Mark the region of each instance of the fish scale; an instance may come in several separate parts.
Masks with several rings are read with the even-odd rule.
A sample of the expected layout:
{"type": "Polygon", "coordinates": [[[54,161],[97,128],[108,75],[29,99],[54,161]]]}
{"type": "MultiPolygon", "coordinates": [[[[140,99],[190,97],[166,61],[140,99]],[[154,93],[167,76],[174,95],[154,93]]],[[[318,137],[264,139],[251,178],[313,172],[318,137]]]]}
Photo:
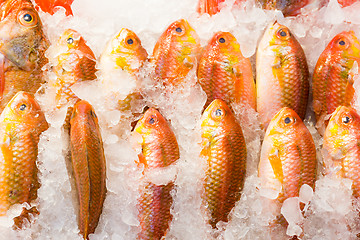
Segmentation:
{"type": "Polygon", "coordinates": [[[360,64],[360,44],[353,31],[345,32],[345,31],[336,35],[329,43],[325,49],[321,54],[316,64],[313,76],[313,107],[318,125],[323,124],[325,116],[331,113],[339,106],[350,106],[353,104],[355,91],[353,87],[353,77],[350,71],[356,61],[359,66],[360,64]],[[339,45],[342,40],[345,45],[339,45]]]}
{"type": "Polygon", "coordinates": [[[249,106],[255,109],[256,105],[255,87],[250,60],[243,56],[240,50],[240,46],[235,37],[230,32],[216,32],[208,43],[204,50],[199,62],[197,72],[198,81],[207,95],[207,101],[204,107],[206,108],[214,99],[222,99],[230,106],[231,103],[244,104],[249,106]]]}
{"type": "Polygon", "coordinates": [[[72,168],[75,181],[79,207],[78,216],[78,224],[80,232],[84,239],[88,239],[88,235],[94,232],[98,224],[99,219],[102,212],[103,205],[106,195],[106,162],[104,153],[102,140],[97,118],[92,107],[88,102],[81,100],[74,105],[73,112],[70,121],[70,147],[72,168]]]}
{"type": "MultiPolygon", "coordinates": [[[[48,128],[48,124],[43,113],[38,104],[30,94],[20,91],[9,102],[0,116],[0,141],[2,142],[0,150],[1,151],[0,170],[0,215],[5,215],[10,206],[17,203],[21,204],[25,202],[30,203],[37,198],[37,191],[40,186],[38,179],[38,169],[36,163],[38,151],[39,135],[48,128]]],[[[17,225],[13,227],[22,228],[22,221],[16,221],[17,225]]],[[[20,216],[20,219],[26,216],[20,216]]]]}
{"type": "Polygon", "coordinates": [[[47,62],[45,54],[49,44],[43,32],[41,20],[31,1],[27,0],[8,0],[1,2],[0,11],[2,15],[0,22],[0,52],[4,57],[0,62],[0,112],[3,110],[6,105],[18,91],[26,91],[34,94],[44,82],[42,68],[47,62]],[[31,15],[31,20],[26,22],[25,14],[31,15]]]}
{"type": "Polygon", "coordinates": [[[353,182],[352,186],[354,197],[360,197],[360,176],[358,172],[360,168],[360,147],[359,143],[360,139],[360,117],[355,110],[350,107],[340,106],[334,111],[325,131],[324,138],[323,148],[329,157],[325,163],[326,174],[331,174],[334,170],[335,166],[341,168],[336,172],[336,176],[340,178],[350,178],[353,182]],[[343,122],[345,117],[349,117],[350,121],[347,123],[343,122]]]}
{"type": "Polygon", "coordinates": [[[196,65],[199,52],[200,52],[200,39],[195,31],[186,20],[181,19],[171,24],[159,38],[154,48],[151,61],[155,64],[155,79],[166,85],[177,85],[182,83],[189,71],[196,65]],[[181,29],[181,32],[177,32],[177,29],[181,29]]]}
{"type": "Polygon", "coordinates": [[[301,46],[293,35],[286,26],[280,24],[276,22],[269,25],[262,38],[258,47],[256,59],[256,66],[257,74],[256,78],[257,98],[257,109],[262,127],[265,129],[274,115],[283,107],[290,107],[303,119],[306,113],[309,91],[309,72],[304,52],[301,46]],[[284,36],[279,35],[284,33],[284,36]]]}
{"type": "MultiPolygon", "coordinates": [[[[180,154],[176,138],[166,121],[158,111],[150,107],[144,114],[142,118],[136,124],[134,131],[141,135],[140,146],[139,163],[144,164],[144,176],[153,170],[157,170],[162,169],[174,164],[179,158],[180,154]]],[[[159,185],[153,183],[145,179],[143,183],[140,187],[140,196],[138,200],[138,204],[140,228],[138,236],[138,239],[160,239],[165,236],[172,218],[170,210],[173,200],[170,193],[174,189],[174,185],[173,181],[159,185]]]]}
{"type": "Polygon", "coordinates": [[[206,176],[204,180],[204,194],[203,198],[207,205],[208,212],[210,213],[210,223],[214,229],[218,221],[228,221],[228,215],[240,197],[244,182],[246,169],[246,147],[245,142],[241,128],[237,122],[230,109],[223,100],[215,99],[204,112],[201,119],[202,139],[202,147],[201,156],[206,159],[207,165],[206,176]],[[221,116],[215,117],[214,115],[217,110],[223,111],[221,116]]]}
{"type": "MultiPolygon", "coordinates": [[[[277,200],[280,204],[286,199],[292,197],[298,197],[300,189],[303,184],[307,184],[314,189],[316,177],[316,167],[317,165],[315,145],[311,135],[299,116],[290,108],[284,107],[274,116],[266,131],[261,151],[259,166],[259,176],[262,188],[267,189],[278,190],[277,181],[281,184],[282,189],[277,200]]],[[[275,214],[280,215],[280,211],[275,214]]]]}

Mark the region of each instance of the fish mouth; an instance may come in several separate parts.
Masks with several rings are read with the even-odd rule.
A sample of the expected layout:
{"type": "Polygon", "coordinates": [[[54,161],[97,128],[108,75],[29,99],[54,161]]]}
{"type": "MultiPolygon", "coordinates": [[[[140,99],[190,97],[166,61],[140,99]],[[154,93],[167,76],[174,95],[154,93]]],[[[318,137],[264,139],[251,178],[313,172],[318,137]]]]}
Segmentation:
{"type": "Polygon", "coordinates": [[[24,39],[18,38],[19,39],[14,39],[11,41],[4,43],[0,43],[0,54],[2,54],[5,58],[7,60],[17,67],[21,69],[26,71],[30,71],[32,67],[31,68],[32,64],[30,61],[34,54],[36,55],[36,53],[30,48],[26,46],[28,45],[24,45],[24,39]]]}

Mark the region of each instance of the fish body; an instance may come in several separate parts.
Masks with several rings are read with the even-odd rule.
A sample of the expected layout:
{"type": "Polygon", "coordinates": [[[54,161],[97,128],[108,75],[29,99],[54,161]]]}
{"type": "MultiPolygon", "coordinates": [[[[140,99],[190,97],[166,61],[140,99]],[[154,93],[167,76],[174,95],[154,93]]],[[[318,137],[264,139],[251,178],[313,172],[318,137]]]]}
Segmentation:
{"type": "Polygon", "coordinates": [[[276,9],[282,11],[285,17],[286,16],[294,16],[299,14],[302,8],[308,4],[310,0],[256,0],[256,1],[263,9],[272,10],[276,9]]]}
{"type": "MultiPolygon", "coordinates": [[[[137,76],[138,71],[146,60],[148,55],[146,51],[141,44],[141,41],[137,35],[132,31],[128,29],[123,28],[110,40],[101,56],[100,61],[100,67],[102,71],[102,76],[105,83],[111,81],[116,75],[115,71],[119,70],[124,71],[128,73],[133,76],[136,80],[136,90],[128,95],[125,99],[119,100],[119,104],[120,110],[131,110],[131,104],[135,101],[139,101],[143,98],[140,92],[140,83],[137,76]]],[[[118,82],[122,79],[117,79],[118,82]]]]}
{"type": "Polygon", "coordinates": [[[309,90],[309,71],[304,52],[301,46],[287,27],[275,22],[268,27],[258,46],[256,61],[256,67],[257,109],[262,127],[265,129],[272,118],[281,108],[288,107],[292,109],[303,119],[306,113],[309,90]]]}
{"type": "Polygon", "coordinates": [[[201,15],[206,13],[210,15],[211,16],[219,12],[220,11],[220,7],[219,4],[225,1],[223,0],[199,0],[197,8],[197,12],[201,15]]]}
{"type": "Polygon", "coordinates": [[[352,69],[360,65],[360,44],[353,31],[345,32],[345,31],[335,36],[330,42],[320,56],[315,67],[313,78],[313,108],[315,113],[316,119],[319,124],[324,121],[327,115],[332,113],[339,106],[349,106],[353,103],[355,90],[353,86],[354,82],[354,75],[357,73],[352,71],[352,69]]]}
{"type": "Polygon", "coordinates": [[[228,215],[234,206],[236,202],[240,199],[241,191],[244,185],[246,169],[246,161],[247,155],[245,142],[241,127],[235,118],[230,109],[223,100],[217,99],[210,104],[204,112],[201,119],[202,143],[202,147],[201,156],[206,159],[207,163],[206,177],[204,183],[205,194],[204,199],[206,203],[211,217],[210,223],[214,229],[218,221],[228,221],[228,215]]]}
{"type": "Polygon", "coordinates": [[[73,84],[81,81],[92,80],[96,79],[96,60],[93,52],[88,46],[82,36],[76,31],[68,28],[60,37],[53,50],[55,56],[53,60],[51,60],[56,77],[56,82],[51,84],[52,86],[56,88],[56,104],[58,108],[69,102],[75,102],[80,99],[70,89],[73,84]]]}
{"type": "Polygon", "coordinates": [[[98,224],[106,194],[106,163],[101,135],[97,117],[92,107],[88,102],[81,100],[74,105],[74,107],[70,122],[70,145],[72,168],[75,180],[79,205],[78,222],[80,233],[85,239],[88,239],[88,235],[94,232],[98,224]]]}
{"type": "Polygon", "coordinates": [[[256,109],[256,93],[251,64],[249,59],[244,57],[241,52],[239,44],[234,36],[228,32],[217,32],[209,42],[205,48],[198,64],[197,76],[200,84],[207,95],[207,101],[205,105],[205,109],[214,99],[221,99],[226,102],[229,107],[231,103],[241,103],[256,109]]]}
{"type": "Polygon", "coordinates": [[[330,157],[324,161],[326,171],[328,174],[337,169],[336,176],[340,178],[350,178],[353,182],[353,195],[358,198],[360,195],[360,174],[359,176],[360,164],[360,117],[355,110],[349,107],[339,106],[334,112],[329,122],[324,135],[323,149],[326,151],[326,156],[330,157]]]}
{"type": "Polygon", "coordinates": [[[356,2],[358,1],[356,0],[338,0],[339,4],[343,7],[346,7],[351,5],[356,2]]]}
{"type": "Polygon", "coordinates": [[[156,44],[153,51],[153,56],[151,61],[155,63],[155,78],[165,85],[178,85],[183,82],[184,79],[190,70],[196,67],[198,57],[200,50],[200,39],[195,31],[186,20],[181,19],[171,24],[162,35],[161,35],[156,44]]]}
{"type": "Polygon", "coordinates": [[[0,215],[5,215],[10,206],[14,204],[27,202],[29,203],[37,198],[37,191],[40,186],[38,179],[38,169],[36,163],[38,151],[39,135],[48,128],[48,124],[42,111],[39,105],[31,94],[20,91],[12,98],[5,108],[0,116],[0,139],[1,143],[0,152],[0,215]]]}
{"type": "Polygon", "coordinates": [[[69,15],[73,15],[72,11],[71,6],[74,0],[35,0],[35,3],[40,7],[42,11],[49,13],[52,15],[55,13],[58,7],[62,7],[66,10],[65,14],[68,16],[69,15]]]}
{"type": "MultiPolygon", "coordinates": [[[[144,174],[153,170],[163,169],[172,165],[179,159],[180,154],[176,138],[170,127],[164,118],[157,110],[150,108],[145,112],[143,116],[136,125],[134,131],[141,135],[141,152],[139,155],[139,162],[144,164],[144,174]]],[[[170,222],[172,218],[170,211],[171,206],[173,201],[170,193],[174,186],[173,181],[163,185],[157,185],[146,180],[142,187],[140,197],[138,201],[138,205],[140,226],[140,232],[137,239],[160,239],[165,236],[170,222]]]]}
{"type": "Polygon", "coordinates": [[[48,46],[48,42],[43,32],[41,21],[37,12],[32,4],[30,0],[9,0],[1,2],[0,11],[2,14],[0,20],[0,52],[2,56],[0,58],[0,113],[13,96],[19,91],[23,91],[35,93],[44,82],[43,75],[41,68],[48,62],[45,56],[45,52],[48,46]]]}
{"type": "Polygon", "coordinates": [[[277,200],[281,202],[290,197],[298,197],[300,188],[303,184],[307,184],[314,189],[316,178],[316,167],[317,165],[315,145],[311,135],[299,116],[290,108],[284,107],[276,114],[270,123],[266,131],[261,151],[258,173],[261,183],[262,188],[280,191],[277,200]]]}

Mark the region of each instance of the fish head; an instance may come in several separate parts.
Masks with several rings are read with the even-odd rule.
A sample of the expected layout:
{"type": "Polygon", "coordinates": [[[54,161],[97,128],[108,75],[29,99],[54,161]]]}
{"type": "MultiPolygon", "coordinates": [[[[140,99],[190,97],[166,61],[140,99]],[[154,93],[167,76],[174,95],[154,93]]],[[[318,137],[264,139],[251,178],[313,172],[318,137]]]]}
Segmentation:
{"type": "Polygon", "coordinates": [[[29,93],[23,91],[19,91],[9,102],[1,114],[1,118],[3,121],[23,123],[41,131],[48,129],[48,124],[46,120],[45,116],[40,106],[33,96],[29,93]]]}
{"type": "Polygon", "coordinates": [[[212,50],[218,54],[222,54],[229,55],[234,52],[242,54],[241,53],[240,46],[235,37],[229,32],[220,32],[222,31],[215,33],[211,40],[210,40],[208,45],[211,46],[209,49],[212,50]]]}
{"type": "MultiPolygon", "coordinates": [[[[87,80],[91,80],[96,78],[95,73],[96,58],[93,52],[84,39],[77,31],[71,29],[67,29],[63,33],[58,40],[57,44],[53,45],[52,53],[54,60],[53,59],[54,70],[59,77],[65,73],[75,74],[77,79],[87,80]]],[[[73,81],[73,77],[69,80],[73,81]]]]}
{"type": "Polygon", "coordinates": [[[324,138],[328,141],[333,141],[333,144],[335,144],[335,147],[340,147],[343,142],[344,138],[353,135],[359,135],[360,131],[360,117],[354,109],[349,107],[343,106],[339,106],[333,113],[330,119],[327,127],[325,131],[324,138]]]}
{"type": "Polygon", "coordinates": [[[124,28],[119,31],[119,32],[109,43],[107,47],[106,54],[110,55],[112,59],[116,62],[116,65],[122,69],[127,70],[133,71],[139,68],[144,61],[146,60],[148,55],[147,52],[143,47],[139,38],[134,32],[128,29],[124,28]]]}
{"type": "Polygon", "coordinates": [[[236,120],[233,119],[234,117],[230,109],[224,101],[220,99],[214,99],[210,104],[205,110],[202,115],[201,119],[201,123],[202,133],[203,139],[210,139],[215,136],[219,134],[219,131],[222,131],[222,127],[226,127],[236,120]]]}
{"type": "Polygon", "coordinates": [[[134,129],[134,131],[138,133],[143,136],[143,139],[145,136],[149,137],[150,135],[154,135],[158,136],[158,134],[162,135],[165,134],[166,130],[168,126],[166,119],[160,114],[160,112],[153,108],[149,108],[137,123],[134,129]]]}
{"type": "Polygon", "coordinates": [[[81,35],[81,34],[76,31],[72,29],[67,29],[63,33],[58,40],[57,44],[59,56],[59,61],[60,65],[63,61],[74,61],[80,58],[85,57],[90,59],[94,61],[96,60],[94,54],[84,39],[81,35]]]}
{"type": "Polygon", "coordinates": [[[166,53],[170,51],[175,53],[176,57],[175,61],[168,64],[174,64],[178,66],[184,66],[181,71],[180,75],[186,75],[189,70],[195,65],[200,52],[200,41],[199,37],[194,29],[190,25],[185,19],[181,19],[172,23],[160,37],[155,46],[153,52],[153,57],[156,59],[160,59],[166,57],[166,53]]]}
{"type": "Polygon", "coordinates": [[[356,59],[360,58],[360,44],[358,40],[353,31],[345,31],[336,35],[331,41],[328,45],[325,51],[328,51],[334,54],[338,53],[341,57],[348,58],[356,59]]]}
{"type": "Polygon", "coordinates": [[[289,28],[275,21],[275,22],[270,24],[267,28],[264,34],[262,42],[264,42],[269,45],[272,46],[278,46],[278,45],[282,46],[286,46],[290,44],[293,40],[294,36],[293,35],[290,31],[289,28]]]}
{"type": "Polygon", "coordinates": [[[84,100],[79,100],[74,106],[72,114],[70,120],[70,124],[72,125],[76,123],[74,122],[84,122],[91,128],[95,130],[98,130],[98,118],[91,104],[84,100]]]}
{"type": "Polygon", "coordinates": [[[30,0],[8,0],[1,3],[0,8],[1,15],[0,22],[0,52],[11,62],[20,69],[28,71],[34,68],[40,55],[42,55],[48,46],[48,42],[44,36],[42,29],[42,24],[40,18],[30,0]]]}
{"type": "Polygon", "coordinates": [[[266,133],[265,135],[269,136],[280,135],[286,135],[300,129],[299,125],[303,125],[303,123],[301,119],[295,111],[290,108],[286,107],[284,107],[279,111],[277,112],[270,122],[267,128],[266,133]]]}

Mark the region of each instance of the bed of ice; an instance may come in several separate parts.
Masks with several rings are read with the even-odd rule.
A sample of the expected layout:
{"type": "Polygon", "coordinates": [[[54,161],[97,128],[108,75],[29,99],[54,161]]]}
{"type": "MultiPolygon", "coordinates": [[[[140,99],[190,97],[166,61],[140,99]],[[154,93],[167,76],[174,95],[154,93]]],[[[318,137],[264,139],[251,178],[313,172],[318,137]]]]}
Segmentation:
{"type": "MultiPolygon", "coordinates": [[[[170,23],[181,18],[187,19],[197,32],[203,47],[216,31],[231,31],[240,43],[243,54],[254,61],[256,46],[266,26],[275,19],[289,27],[303,47],[312,73],[317,60],[329,41],[339,32],[352,29],[360,38],[360,1],[347,8],[341,8],[335,0],[330,0],[328,6],[316,10],[317,1],[305,8],[300,16],[285,18],[280,11],[265,11],[254,6],[253,0],[248,0],[242,8],[232,8],[234,0],[226,0],[220,13],[211,17],[207,15],[200,16],[195,12],[197,1],[193,0],[172,1],[166,0],[75,0],[73,4],[74,17],[66,17],[62,8],[53,16],[40,12],[49,41],[54,43],[66,28],[72,28],[80,32],[98,58],[111,37],[124,27],[131,29],[137,34],[150,55],[157,39],[170,23]]],[[[260,143],[264,133],[260,130],[256,113],[241,106],[233,106],[244,131],[248,150],[248,168],[246,181],[241,199],[231,213],[229,223],[218,223],[218,230],[213,230],[206,223],[207,219],[201,199],[201,180],[204,175],[204,160],[199,158],[200,127],[199,118],[206,99],[205,94],[196,83],[196,74],[195,69],[188,74],[186,84],[180,89],[174,89],[171,94],[163,94],[162,87],[153,83],[147,74],[153,67],[149,65],[138,74],[143,80],[146,105],[157,107],[160,111],[171,123],[179,144],[181,156],[176,166],[176,191],[173,192],[174,202],[172,209],[173,218],[166,239],[224,239],[228,240],[243,239],[270,239],[268,223],[276,217],[271,213],[271,193],[261,190],[257,173],[257,164],[259,159],[260,143]]],[[[107,164],[107,194],[102,215],[95,234],[90,235],[90,239],[136,239],[139,223],[137,219],[136,201],[138,194],[137,188],[141,181],[141,171],[136,165],[137,154],[132,147],[133,143],[130,124],[134,117],[130,112],[121,112],[116,109],[110,96],[115,93],[125,96],[133,90],[134,78],[126,73],[113,72],[119,77],[119,82],[104,82],[100,68],[97,81],[82,83],[72,87],[78,96],[90,102],[94,107],[100,122],[107,164]]],[[[55,112],[52,100],[54,92],[44,85],[45,93],[36,95],[51,126],[42,136],[39,145],[39,164],[41,187],[38,192],[38,199],[35,203],[41,213],[31,228],[16,232],[11,229],[11,217],[18,213],[22,206],[15,206],[8,211],[8,216],[0,219],[0,239],[80,239],[75,212],[72,202],[73,195],[65,163],[67,140],[61,128],[66,112],[65,107],[55,112]]],[[[302,239],[356,239],[356,234],[360,232],[360,224],[357,210],[358,204],[353,198],[350,179],[339,180],[321,176],[321,150],[322,140],[313,126],[313,116],[309,109],[306,123],[314,138],[318,150],[319,172],[315,192],[308,186],[303,186],[299,197],[286,200],[281,211],[290,226],[286,229],[273,229],[277,236],[273,239],[286,239],[295,234],[299,235],[302,239]],[[306,204],[302,215],[300,212],[299,202],[306,204]]],[[[159,172],[163,182],[174,175],[173,171],[159,172]]],[[[140,106],[137,111],[143,111],[140,106]]]]}

